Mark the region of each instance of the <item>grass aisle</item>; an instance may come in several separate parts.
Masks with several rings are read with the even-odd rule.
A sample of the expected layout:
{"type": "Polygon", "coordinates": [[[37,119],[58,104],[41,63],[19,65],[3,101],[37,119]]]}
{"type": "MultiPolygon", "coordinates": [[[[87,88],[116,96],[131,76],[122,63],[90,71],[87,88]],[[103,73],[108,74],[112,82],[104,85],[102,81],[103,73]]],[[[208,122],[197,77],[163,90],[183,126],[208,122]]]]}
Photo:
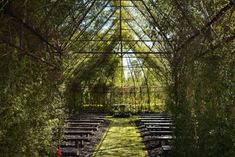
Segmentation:
{"type": "Polygon", "coordinates": [[[99,147],[94,154],[94,157],[147,157],[147,151],[143,149],[145,148],[145,147],[141,140],[140,134],[134,124],[132,123],[135,118],[134,117],[130,118],[107,118],[112,121],[110,125],[111,125],[103,141],[99,146],[99,147]]]}

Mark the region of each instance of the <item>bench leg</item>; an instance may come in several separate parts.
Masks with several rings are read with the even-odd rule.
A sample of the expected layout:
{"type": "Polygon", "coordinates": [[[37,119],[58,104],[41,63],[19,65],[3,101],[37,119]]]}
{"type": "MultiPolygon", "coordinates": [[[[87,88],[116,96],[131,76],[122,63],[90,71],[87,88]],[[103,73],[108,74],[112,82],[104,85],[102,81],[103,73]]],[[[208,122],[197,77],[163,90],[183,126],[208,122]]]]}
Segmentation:
{"type": "Polygon", "coordinates": [[[84,141],[82,140],[79,145],[79,148],[83,148],[84,146],[84,141]]]}
{"type": "Polygon", "coordinates": [[[78,147],[77,150],[76,155],[79,156],[80,154],[80,149],[78,147]]]}
{"type": "Polygon", "coordinates": [[[79,141],[75,141],[75,148],[78,148],[79,146],[79,141]]]}

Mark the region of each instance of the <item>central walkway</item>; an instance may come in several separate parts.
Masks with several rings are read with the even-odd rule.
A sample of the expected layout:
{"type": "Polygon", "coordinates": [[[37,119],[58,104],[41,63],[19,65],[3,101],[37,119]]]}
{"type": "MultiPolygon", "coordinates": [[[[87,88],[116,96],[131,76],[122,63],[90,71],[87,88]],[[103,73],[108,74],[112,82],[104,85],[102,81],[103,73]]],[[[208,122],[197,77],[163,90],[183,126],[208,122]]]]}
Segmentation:
{"type": "Polygon", "coordinates": [[[109,130],[108,130],[106,135],[94,154],[94,157],[147,157],[147,151],[143,149],[145,148],[145,147],[141,140],[140,134],[138,130],[133,122],[135,118],[107,118],[112,121],[111,122],[109,130]]]}

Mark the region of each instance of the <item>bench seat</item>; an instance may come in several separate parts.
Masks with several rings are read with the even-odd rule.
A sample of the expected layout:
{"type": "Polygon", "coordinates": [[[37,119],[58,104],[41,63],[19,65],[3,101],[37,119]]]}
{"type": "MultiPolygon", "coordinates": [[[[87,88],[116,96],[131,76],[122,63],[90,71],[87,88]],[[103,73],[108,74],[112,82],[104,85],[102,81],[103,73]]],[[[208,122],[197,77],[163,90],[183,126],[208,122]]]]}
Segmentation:
{"type": "Polygon", "coordinates": [[[82,135],[80,136],[84,135],[88,135],[86,136],[90,135],[94,135],[94,132],[92,131],[80,131],[74,130],[76,131],[72,130],[67,131],[63,132],[66,134],[64,135],[82,135]]]}
{"type": "Polygon", "coordinates": [[[165,141],[172,140],[176,137],[169,135],[166,135],[162,136],[153,136],[150,138],[142,140],[145,142],[158,141],[165,141]]]}
{"type": "Polygon", "coordinates": [[[83,131],[81,130],[93,131],[97,131],[98,129],[98,127],[91,127],[87,126],[89,127],[69,127],[65,128],[66,131],[73,130],[80,130],[83,131]]]}
{"type": "Polygon", "coordinates": [[[100,126],[100,123],[85,123],[73,122],[69,122],[68,125],[71,126],[93,126],[97,127],[100,126]]]}
{"type": "Polygon", "coordinates": [[[149,122],[145,122],[144,124],[143,122],[143,125],[148,126],[173,126],[173,123],[155,123],[151,122],[153,123],[149,122]]]}

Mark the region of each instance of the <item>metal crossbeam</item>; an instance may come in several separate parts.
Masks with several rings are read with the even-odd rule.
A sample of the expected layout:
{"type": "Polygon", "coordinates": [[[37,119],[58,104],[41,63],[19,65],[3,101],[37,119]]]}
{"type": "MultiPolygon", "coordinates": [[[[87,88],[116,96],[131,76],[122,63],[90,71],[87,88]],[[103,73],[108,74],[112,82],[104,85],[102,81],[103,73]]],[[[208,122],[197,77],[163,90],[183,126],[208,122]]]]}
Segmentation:
{"type": "Polygon", "coordinates": [[[73,51],[70,53],[84,54],[88,54],[103,55],[109,55],[124,54],[147,54],[145,55],[152,54],[158,55],[161,54],[171,54],[168,52],[155,52],[151,51],[147,52],[139,52],[141,51],[137,52],[124,52],[126,51],[118,52],[114,51],[116,52],[92,52],[86,51],[88,52],[82,51],[73,51]]]}
{"type": "MultiPolygon", "coordinates": [[[[110,41],[117,42],[120,40],[108,39],[90,39],[92,40],[88,39],[80,39],[76,41],[80,41],[84,42],[82,41],[87,42],[105,42],[110,41]]],[[[165,41],[155,40],[150,40],[152,39],[146,40],[145,39],[139,40],[128,40],[124,39],[126,40],[122,40],[122,42],[144,42],[142,41],[147,42],[163,42],[165,41]]],[[[130,30],[132,30],[131,28],[130,30]]]]}
{"type": "MultiPolygon", "coordinates": [[[[152,54],[155,56],[170,54],[169,52],[162,52],[160,51],[156,52],[156,49],[160,49],[156,45],[156,43],[160,44],[166,40],[165,38],[158,40],[156,36],[154,37],[152,36],[138,22],[128,9],[129,8],[135,8],[135,11],[139,12],[141,16],[145,17],[150,26],[150,19],[156,23],[156,20],[151,13],[149,9],[147,9],[147,15],[137,6],[142,3],[143,7],[146,9],[147,5],[141,0],[94,0],[92,6],[86,11],[86,15],[95,5],[95,1],[106,1],[102,7],[95,15],[87,15],[92,17],[92,19],[88,21],[84,28],[83,28],[78,32],[78,36],[73,39],[73,41],[68,44],[67,47],[68,48],[72,45],[76,47],[76,44],[80,43],[84,43],[84,45],[80,46],[77,51],[69,51],[73,54],[99,55],[97,56],[104,55],[110,55],[117,54],[123,57],[123,55],[127,54],[146,55],[152,54]],[[107,11],[105,8],[110,8],[113,13],[105,20],[101,23],[99,23],[98,28],[91,35],[88,39],[84,39],[85,37],[84,35],[87,30],[94,29],[94,25],[92,23],[96,21],[103,13],[107,11]],[[104,45],[106,41],[111,47],[110,43],[117,45],[112,47],[114,49],[108,52],[102,51],[102,46],[97,48],[97,44],[104,45]],[[123,31],[128,31],[133,34],[135,39],[129,39],[123,36],[123,31]],[[148,49],[147,51],[141,51],[135,52],[135,46],[144,47],[148,49]],[[103,27],[106,30],[105,35],[102,35],[102,38],[95,38],[102,30],[103,27]],[[115,22],[110,28],[109,24],[111,20],[115,20],[119,21],[119,27],[115,22]],[[109,3],[113,1],[118,2],[116,6],[111,3],[109,3]],[[127,17],[123,17],[123,12],[126,12],[127,17]],[[118,9],[120,14],[114,15],[118,9]],[[134,25],[138,27],[139,31],[135,29],[134,25]],[[127,28],[122,26],[127,23],[127,28]],[[114,11],[109,7],[114,7],[115,9],[114,11]],[[147,43],[151,43],[155,46],[151,46],[147,43]],[[129,50],[125,50],[127,45],[129,50]],[[119,46],[118,50],[114,47],[119,46]],[[112,33],[111,37],[108,32],[112,33]],[[122,3],[123,2],[131,2],[129,3],[122,3]],[[110,37],[107,40],[106,36],[110,37]],[[116,31],[119,35],[115,34],[116,31]],[[87,50],[88,47],[92,48],[87,50]],[[105,26],[109,26],[106,29],[105,26]]],[[[85,21],[89,19],[83,17],[79,22],[78,26],[85,21]]],[[[164,36],[162,32],[158,32],[160,36],[164,36]]],[[[75,32],[72,33],[75,34],[75,32]]]]}

